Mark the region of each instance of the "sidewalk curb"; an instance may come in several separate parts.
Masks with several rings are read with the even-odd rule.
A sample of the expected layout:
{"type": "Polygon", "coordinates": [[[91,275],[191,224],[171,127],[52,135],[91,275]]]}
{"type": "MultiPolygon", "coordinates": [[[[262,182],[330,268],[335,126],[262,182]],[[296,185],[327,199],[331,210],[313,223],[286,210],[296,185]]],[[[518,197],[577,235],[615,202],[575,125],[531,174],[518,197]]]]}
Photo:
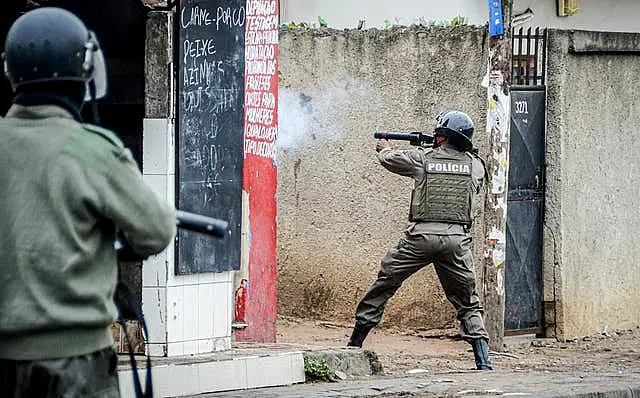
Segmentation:
{"type": "Polygon", "coordinates": [[[380,375],[384,374],[383,366],[376,353],[370,350],[363,349],[343,348],[336,348],[334,349],[311,350],[303,352],[305,357],[319,358],[327,363],[333,374],[338,375],[338,379],[345,379],[349,377],[369,376],[380,375]]]}

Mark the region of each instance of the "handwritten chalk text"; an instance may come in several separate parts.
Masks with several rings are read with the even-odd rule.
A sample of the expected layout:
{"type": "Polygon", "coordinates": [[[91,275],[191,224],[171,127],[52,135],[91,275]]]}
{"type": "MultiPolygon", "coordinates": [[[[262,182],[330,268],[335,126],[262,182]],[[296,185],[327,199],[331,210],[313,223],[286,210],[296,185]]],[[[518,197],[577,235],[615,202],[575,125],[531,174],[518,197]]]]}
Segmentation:
{"type": "Polygon", "coordinates": [[[216,52],[215,43],[213,39],[197,39],[193,40],[184,40],[183,46],[184,52],[183,62],[186,62],[188,58],[195,58],[206,57],[210,55],[214,55],[216,52]]]}
{"type": "Polygon", "coordinates": [[[228,8],[218,7],[216,14],[216,29],[220,30],[221,26],[231,28],[236,27],[240,27],[244,26],[246,19],[245,7],[238,8],[234,8],[226,7],[228,8]]]}
{"type": "Polygon", "coordinates": [[[196,6],[189,9],[189,10],[185,7],[182,8],[181,13],[181,26],[183,29],[187,28],[191,26],[207,26],[211,24],[212,20],[210,16],[210,12],[208,10],[200,8],[199,6],[196,6]]]}

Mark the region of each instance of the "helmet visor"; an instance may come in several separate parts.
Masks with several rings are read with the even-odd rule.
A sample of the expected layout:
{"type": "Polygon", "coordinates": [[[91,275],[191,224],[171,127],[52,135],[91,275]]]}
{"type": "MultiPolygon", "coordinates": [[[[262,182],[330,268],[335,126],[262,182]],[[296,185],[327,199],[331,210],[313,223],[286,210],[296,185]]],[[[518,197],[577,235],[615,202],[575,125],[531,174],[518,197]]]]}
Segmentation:
{"type": "Polygon", "coordinates": [[[98,41],[94,33],[90,31],[90,37],[86,47],[84,67],[89,75],[86,81],[87,87],[85,95],[85,102],[88,102],[105,97],[107,93],[107,81],[106,62],[98,41]]]}

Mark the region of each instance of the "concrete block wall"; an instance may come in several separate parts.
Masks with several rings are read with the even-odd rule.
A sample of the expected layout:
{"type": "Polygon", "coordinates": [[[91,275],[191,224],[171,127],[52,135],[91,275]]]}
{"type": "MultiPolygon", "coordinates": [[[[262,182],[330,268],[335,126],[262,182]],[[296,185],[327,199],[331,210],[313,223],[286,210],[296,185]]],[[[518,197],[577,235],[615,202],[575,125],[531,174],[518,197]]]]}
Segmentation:
{"type": "Polygon", "coordinates": [[[555,326],[548,332],[564,339],[619,329],[633,328],[640,325],[640,269],[636,261],[639,257],[640,193],[640,106],[637,73],[640,68],[640,34],[550,30],[548,45],[548,110],[546,200],[544,239],[544,301],[555,303],[555,312],[549,312],[555,326]]]}
{"type": "MultiPolygon", "coordinates": [[[[278,226],[278,310],[280,315],[312,317],[352,322],[357,303],[376,276],[380,259],[388,248],[396,245],[406,225],[412,180],[389,173],[376,160],[373,134],[376,129],[433,132],[436,114],[444,108],[459,108],[470,114],[476,125],[474,143],[485,153],[486,88],[480,86],[487,69],[485,28],[416,27],[383,30],[281,29],[279,83],[278,226]]],[[[408,280],[386,307],[383,324],[421,327],[455,326],[455,313],[443,293],[433,269],[428,267],[408,280]]],[[[474,235],[476,242],[484,242],[483,211],[477,214],[474,235]]],[[[482,267],[483,244],[476,244],[473,251],[477,271],[482,267]]],[[[407,142],[397,142],[399,147],[410,147],[407,142]]]]}

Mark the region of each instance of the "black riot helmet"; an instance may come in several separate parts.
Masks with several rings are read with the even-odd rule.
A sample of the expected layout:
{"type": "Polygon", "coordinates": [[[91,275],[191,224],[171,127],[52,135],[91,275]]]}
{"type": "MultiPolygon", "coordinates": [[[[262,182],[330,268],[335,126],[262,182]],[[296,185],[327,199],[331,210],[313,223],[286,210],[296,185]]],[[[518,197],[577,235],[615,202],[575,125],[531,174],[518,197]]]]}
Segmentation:
{"type": "Polygon", "coordinates": [[[26,13],[15,21],[7,34],[3,57],[5,74],[15,92],[25,89],[33,90],[38,83],[77,82],[84,82],[86,86],[85,101],[102,98],[106,95],[107,83],[104,57],[95,34],[87,28],[81,20],[69,11],[54,7],[41,7],[26,13]]]}
{"type": "Polygon", "coordinates": [[[467,151],[473,149],[472,138],[474,129],[474,125],[471,119],[466,113],[455,110],[447,110],[440,112],[436,119],[435,136],[439,135],[447,137],[451,143],[463,150],[467,151]]]}

